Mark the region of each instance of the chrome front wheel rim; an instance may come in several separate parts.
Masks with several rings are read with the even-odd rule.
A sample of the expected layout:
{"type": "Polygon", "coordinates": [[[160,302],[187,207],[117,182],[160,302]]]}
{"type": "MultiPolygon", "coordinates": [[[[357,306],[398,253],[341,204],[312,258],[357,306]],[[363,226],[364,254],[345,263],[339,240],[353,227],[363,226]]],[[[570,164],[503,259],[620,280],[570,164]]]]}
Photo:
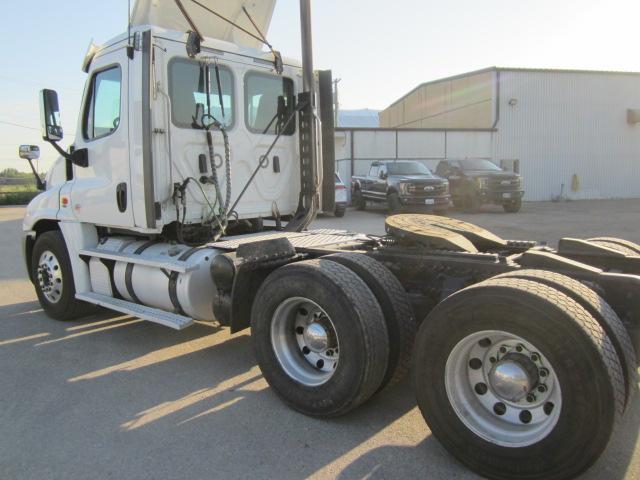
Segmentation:
{"type": "Polygon", "coordinates": [[[318,386],[327,382],[334,374],[338,364],[340,351],[336,329],[327,313],[316,303],[309,299],[301,297],[292,297],[282,302],[274,312],[271,324],[271,341],[274,353],[285,373],[293,380],[306,386],[318,386]]]}
{"type": "Polygon", "coordinates": [[[63,288],[63,278],[60,263],[56,256],[51,251],[47,250],[41,254],[38,262],[37,275],[37,281],[40,289],[47,300],[53,304],[59,302],[62,296],[63,288]]]}
{"type": "Polygon", "coordinates": [[[497,445],[516,448],[537,443],[549,435],[557,423],[562,406],[562,396],[559,382],[555,372],[547,358],[531,343],[516,335],[506,332],[493,330],[476,332],[462,339],[452,350],[447,361],[445,371],[445,386],[449,401],[459,419],[473,432],[485,440],[497,445]]]}

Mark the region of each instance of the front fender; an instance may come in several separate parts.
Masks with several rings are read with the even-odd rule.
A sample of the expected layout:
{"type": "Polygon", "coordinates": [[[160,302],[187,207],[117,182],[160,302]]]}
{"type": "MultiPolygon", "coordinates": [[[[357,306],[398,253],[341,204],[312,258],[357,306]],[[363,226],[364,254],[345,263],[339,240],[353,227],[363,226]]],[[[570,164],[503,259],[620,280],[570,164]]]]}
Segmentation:
{"type": "Polygon", "coordinates": [[[33,198],[27,206],[22,226],[24,233],[32,231],[37,223],[42,220],[56,220],[60,207],[60,186],[44,191],[33,198]]]}

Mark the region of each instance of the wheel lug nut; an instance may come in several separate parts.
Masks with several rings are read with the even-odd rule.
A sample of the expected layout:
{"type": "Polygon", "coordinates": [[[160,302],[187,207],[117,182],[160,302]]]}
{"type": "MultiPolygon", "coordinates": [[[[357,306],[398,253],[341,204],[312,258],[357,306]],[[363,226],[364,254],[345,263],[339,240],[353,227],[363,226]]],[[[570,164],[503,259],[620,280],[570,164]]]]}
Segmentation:
{"type": "Polygon", "coordinates": [[[497,359],[494,357],[490,357],[490,363],[496,363],[497,359]]]}
{"type": "Polygon", "coordinates": [[[533,353],[530,358],[531,358],[532,361],[535,362],[539,361],[539,355],[537,353],[533,353]]]}
{"type": "Polygon", "coordinates": [[[479,395],[485,395],[488,390],[488,388],[486,384],[484,383],[477,383],[474,388],[475,392],[479,395]]]}
{"type": "Polygon", "coordinates": [[[549,372],[548,370],[549,369],[543,368],[539,370],[539,375],[544,378],[547,377],[549,372]]]}
{"type": "Polygon", "coordinates": [[[530,411],[526,410],[520,412],[519,417],[521,422],[526,424],[530,423],[532,419],[532,415],[530,411]]]}
{"type": "Polygon", "coordinates": [[[492,343],[490,339],[488,338],[487,338],[480,340],[478,343],[480,347],[485,348],[489,347],[491,344],[492,343]]]}
{"type": "Polygon", "coordinates": [[[500,353],[504,354],[507,353],[507,347],[503,346],[501,346],[499,350],[500,352],[500,353]]]}
{"type": "Polygon", "coordinates": [[[324,361],[321,359],[316,362],[317,369],[318,368],[323,368],[324,364],[324,361]]]}
{"type": "Polygon", "coordinates": [[[326,355],[328,356],[332,356],[333,354],[333,350],[330,349],[326,351],[326,355]]]}
{"type": "Polygon", "coordinates": [[[505,414],[506,412],[506,406],[504,403],[500,402],[499,402],[495,404],[494,405],[493,409],[495,414],[501,416],[505,414]]]}
{"type": "Polygon", "coordinates": [[[546,385],[542,384],[540,385],[539,385],[537,390],[538,390],[539,393],[543,393],[547,392],[548,389],[546,385]]]}
{"type": "Polygon", "coordinates": [[[298,326],[297,328],[296,326],[296,332],[298,335],[302,335],[304,332],[304,328],[302,326],[298,326]]]}
{"type": "Polygon", "coordinates": [[[546,415],[550,415],[552,413],[554,406],[555,405],[551,402],[547,402],[544,406],[543,409],[546,415]]]}
{"type": "Polygon", "coordinates": [[[516,346],[516,351],[518,352],[522,352],[524,348],[523,345],[520,344],[516,346]]]}
{"type": "Polygon", "coordinates": [[[482,361],[478,358],[472,358],[469,362],[469,367],[474,370],[477,370],[481,368],[482,366],[482,361]]]}
{"type": "Polygon", "coordinates": [[[536,396],[532,393],[529,393],[526,398],[527,402],[531,403],[535,401],[536,400],[536,396]]]}
{"type": "Polygon", "coordinates": [[[302,349],[302,352],[306,355],[308,355],[310,353],[310,349],[306,346],[305,345],[302,349]]]}

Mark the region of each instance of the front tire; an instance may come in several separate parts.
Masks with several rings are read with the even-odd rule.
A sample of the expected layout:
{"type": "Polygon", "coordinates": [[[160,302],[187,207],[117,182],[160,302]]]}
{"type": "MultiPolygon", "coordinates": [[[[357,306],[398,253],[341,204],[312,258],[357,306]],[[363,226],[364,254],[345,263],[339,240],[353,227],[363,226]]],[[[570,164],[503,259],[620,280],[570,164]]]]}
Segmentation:
{"type": "Polygon", "coordinates": [[[516,213],[520,211],[521,209],[522,203],[523,202],[519,199],[503,204],[503,208],[505,212],[510,213],[516,213]]]}
{"type": "Polygon", "coordinates": [[[366,201],[360,189],[354,191],[352,199],[352,203],[355,207],[358,210],[362,211],[366,209],[366,201]]]}
{"type": "Polygon", "coordinates": [[[341,218],[344,217],[346,209],[347,208],[343,205],[338,205],[340,206],[337,206],[334,213],[335,217],[341,218]]]}
{"type": "Polygon", "coordinates": [[[402,207],[399,196],[396,192],[388,194],[387,199],[388,211],[393,214],[397,213],[401,211],[402,207]]]}
{"type": "Polygon", "coordinates": [[[572,478],[587,469],[601,455],[624,408],[624,384],[621,367],[614,348],[604,331],[585,309],[572,299],[551,287],[527,280],[492,279],[460,291],[440,303],[429,315],[420,327],[416,341],[413,375],[418,404],[432,432],[455,457],[480,475],[496,479],[518,478],[556,480],[572,478]]]}
{"type": "Polygon", "coordinates": [[[364,282],[348,268],[328,260],[310,260],[287,265],[276,270],[265,279],[256,296],[252,309],[252,338],[258,364],[267,382],[284,402],[297,411],[311,416],[333,417],[345,414],[370,398],[380,387],[386,371],[389,352],[389,340],[382,312],[374,296],[364,282]]]}
{"type": "Polygon", "coordinates": [[[48,316],[57,320],[72,320],[91,313],[97,309],[93,306],[75,299],[76,289],[71,264],[63,235],[60,231],[48,231],[37,237],[32,254],[32,276],[39,301],[43,309],[48,316]]]}

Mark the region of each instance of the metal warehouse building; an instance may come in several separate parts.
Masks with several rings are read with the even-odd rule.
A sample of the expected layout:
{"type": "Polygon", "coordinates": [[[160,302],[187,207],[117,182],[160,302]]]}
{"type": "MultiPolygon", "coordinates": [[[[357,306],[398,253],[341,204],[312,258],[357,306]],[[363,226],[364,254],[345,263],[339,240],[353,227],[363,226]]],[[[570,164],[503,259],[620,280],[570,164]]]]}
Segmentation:
{"type": "Polygon", "coordinates": [[[361,173],[365,166],[356,161],[383,157],[420,159],[429,164],[443,158],[481,157],[520,171],[525,178],[526,200],[548,200],[562,196],[578,199],[640,197],[640,73],[595,71],[518,69],[494,67],[422,84],[380,113],[380,130],[344,130],[337,133],[336,143],[341,160],[350,160],[350,168],[342,167],[344,176],[361,173]]]}

